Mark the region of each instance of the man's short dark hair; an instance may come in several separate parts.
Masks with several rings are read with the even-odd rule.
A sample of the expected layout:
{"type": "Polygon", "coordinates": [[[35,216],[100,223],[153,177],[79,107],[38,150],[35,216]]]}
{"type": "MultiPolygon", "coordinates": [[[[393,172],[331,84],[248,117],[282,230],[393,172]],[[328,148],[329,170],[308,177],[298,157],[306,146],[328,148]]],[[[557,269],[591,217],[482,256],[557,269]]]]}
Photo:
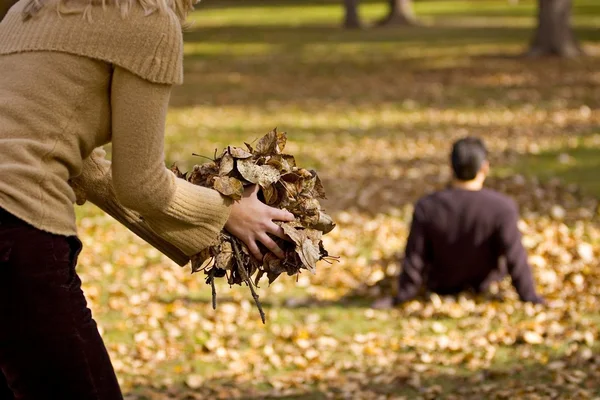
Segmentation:
{"type": "Polygon", "coordinates": [[[468,181],[474,179],[481,168],[483,163],[487,158],[487,150],[482,140],[474,137],[467,137],[454,142],[451,155],[451,163],[455,178],[462,181],[468,181]]]}

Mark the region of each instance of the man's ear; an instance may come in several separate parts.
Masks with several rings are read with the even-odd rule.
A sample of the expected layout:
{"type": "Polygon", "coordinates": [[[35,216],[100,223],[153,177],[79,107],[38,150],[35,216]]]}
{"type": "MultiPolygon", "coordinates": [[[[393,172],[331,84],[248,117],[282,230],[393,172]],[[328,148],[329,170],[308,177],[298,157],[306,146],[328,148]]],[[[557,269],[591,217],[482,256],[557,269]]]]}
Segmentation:
{"type": "Polygon", "coordinates": [[[489,173],[490,165],[488,160],[484,160],[482,163],[480,170],[481,173],[485,176],[487,176],[489,173]]]}

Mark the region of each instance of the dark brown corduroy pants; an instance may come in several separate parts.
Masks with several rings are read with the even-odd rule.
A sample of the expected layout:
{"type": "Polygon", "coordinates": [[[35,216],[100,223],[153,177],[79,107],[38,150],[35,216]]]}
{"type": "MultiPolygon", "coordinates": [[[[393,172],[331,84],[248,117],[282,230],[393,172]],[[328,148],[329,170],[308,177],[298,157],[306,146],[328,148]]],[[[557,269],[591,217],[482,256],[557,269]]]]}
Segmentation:
{"type": "Polygon", "coordinates": [[[41,231],[0,209],[0,400],[24,399],[29,400],[118,400],[122,398],[118,383],[106,349],[81,289],[81,282],[75,270],[78,255],[81,249],[81,242],[75,237],[66,237],[41,231]]]}

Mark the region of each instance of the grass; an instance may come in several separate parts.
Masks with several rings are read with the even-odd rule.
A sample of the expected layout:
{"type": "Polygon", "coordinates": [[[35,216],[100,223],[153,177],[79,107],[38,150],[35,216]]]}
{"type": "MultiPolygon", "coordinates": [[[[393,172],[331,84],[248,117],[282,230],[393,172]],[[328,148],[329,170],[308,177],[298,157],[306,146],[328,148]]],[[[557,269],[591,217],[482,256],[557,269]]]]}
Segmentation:
{"type": "Polygon", "coordinates": [[[600,170],[600,147],[577,146],[575,147],[563,147],[556,149],[542,152],[538,154],[522,157],[516,165],[502,172],[517,173],[524,170],[528,175],[538,177],[544,180],[549,180],[554,178],[558,178],[564,182],[578,185],[585,193],[600,198],[600,181],[597,176],[600,170]]]}
{"type": "MultiPolygon", "coordinates": [[[[211,25],[241,26],[266,25],[304,26],[337,23],[342,20],[343,10],[337,1],[322,1],[309,3],[298,1],[234,1],[226,1],[201,3],[198,8],[202,15],[196,15],[192,20],[211,25]]],[[[496,24],[500,26],[530,26],[536,14],[536,2],[531,0],[520,1],[516,4],[511,5],[504,1],[454,1],[441,0],[443,1],[418,1],[414,3],[414,11],[421,21],[432,24],[447,23],[496,24]]],[[[574,1],[575,23],[593,27],[598,21],[599,5],[589,0],[574,1]]],[[[388,8],[382,1],[362,1],[359,10],[360,15],[367,21],[375,20],[384,16],[388,8]]]]}
{"type": "MultiPolygon", "coordinates": [[[[530,60],[518,58],[532,35],[535,11],[533,0],[521,1],[514,6],[505,1],[416,1],[415,11],[426,27],[345,31],[339,27],[343,12],[337,1],[249,2],[245,1],[203,2],[190,18],[194,25],[185,35],[185,84],[173,91],[166,136],[167,160],[186,169],[202,161],[190,153],[212,156],[214,149],[253,140],[275,126],[289,133],[288,149],[303,165],[316,167],[326,182],[331,197],[325,206],[343,221],[328,245],[343,258],[340,267],[323,267],[316,276],[286,277],[259,291],[268,315],[268,324],[261,326],[247,289],[218,285],[220,303],[216,311],[210,308],[210,291],[201,278],[171,265],[89,205],[77,209],[83,236],[88,238],[80,264],[88,295],[126,391],[154,399],[146,391],[153,387],[178,389],[191,373],[208,379],[207,386],[221,388],[224,398],[267,398],[280,381],[297,392],[276,398],[322,399],[330,392],[343,396],[344,384],[356,384],[361,393],[435,398],[436,384],[449,396],[466,386],[491,387],[497,392],[522,380],[522,386],[553,383],[556,375],[544,367],[550,362],[571,355],[569,338],[551,334],[550,321],[570,315],[566,310],[532,311],[517,303],[465,299],[436,308],[428,301],[390,312],[369,311],[370,296],[344,297],[385,268],[393,268],[395,252],[402,250],[410,218],[410,204],[424,193],[440,186],[447,175],[447,151],[452,139],[468,134],[483,136],[492,151],[494,168],[500,177],[519,173],[547,180],[556,177],[581,186],[586,193],[600,197],[600,185],[595,177],[599,164],[600,59],[593,56],[578,60],[530,60]],[[511,338],[528,329],[534,317],[549,334],[545,343],[534,345],[496,341],[485,345],[477,339],[494,335],[511,338]],[[296,356],[317,347],[318,360],[305,366],[296,356]],[[461,344],[456,350],[441,350],[439,339],[444,336],[461,344]],[[267,344],[282,358],[279,363],[263,352],[267,344]],[[322,335],[332,339],[335,345],[318,344],[322,335]],[[329,381],[315,376],[338,371],[329,381]],[[365,194],[373,184],[376,189],[371,197],[365,194]],[[411,380],[416,374],[422,377],[420,385],[411,380]],[[382,375],[391,380],[373,384],[382,375]]],[[[598,50],[600,7],[595,0],[575,0],[575,32],[591,52],[598,50]]],[[[597,318],[597,309],[584,310],[573,297],[594,298],[594,290],[574,295],[566,287],[548,289],[550,295],[565,298],[578,318],[597,318]]],[[[385,14],[385,4],[372,1],[361,4],[362,17],[370,22],[385,14]]],[[[581,272],[575,264],[550,266],[564,279],[581,272]]],[[[570,325],[597,333],[598,320],[577,324],[560,321],[568,331],[570,325]]],[[[507,281],[504,291],[514,294],[507,281]]]]}

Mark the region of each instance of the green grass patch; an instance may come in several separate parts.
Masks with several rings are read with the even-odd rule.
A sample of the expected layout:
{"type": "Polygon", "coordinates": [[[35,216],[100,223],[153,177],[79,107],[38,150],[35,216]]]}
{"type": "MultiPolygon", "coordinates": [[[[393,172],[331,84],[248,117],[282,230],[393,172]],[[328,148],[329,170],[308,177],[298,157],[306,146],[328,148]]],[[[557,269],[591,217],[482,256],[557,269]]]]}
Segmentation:
{"type": "Polygon", "coordinates": [[[500,168],[498,172],[500,175],[519,174],[538,177],[543,180],[547,180],[557,178],[568,184],[570,183],[578,185],[586,194],[600,198],[600,146],[596,146],[592,147],[583,145],[578,145],[574,147],[564,147],[542,152],[538,154],[530,154],[523,156],[513,165],[507,166],[500,168]]]}
{"type": "MultiPolygon", "coordinates": [[[[201,2],[197,8],[199,13],[193,16],[192,21],[205,26],[214,25],[246,26],[257,25],[304,26],[330,24],[340,24],[344,11],[339,1],[317,1],[311,2],[289,1],[280,2],[250,1],[201,2]]],[[[532,25],[536,15],[536,2],[532,0],[522,0],[515,4],[511,4],[504,0],[469,1],[463,0],[443,0],[441,1],[418,1],[414,3],[414,10],[417,17],[426,24],[445,23],[498,24],[503,23],[512,26],[527,26],[532,25]]],[[[574,2],[573,12],[576,24],[593,27],[599,21],[600,6],[592,0],[580,0],[574,2]]],[[[387,11],[387,2],[379,1],[360,1],[359,12],[363,20],[371,22],[384,16],[387,11]]]]}

